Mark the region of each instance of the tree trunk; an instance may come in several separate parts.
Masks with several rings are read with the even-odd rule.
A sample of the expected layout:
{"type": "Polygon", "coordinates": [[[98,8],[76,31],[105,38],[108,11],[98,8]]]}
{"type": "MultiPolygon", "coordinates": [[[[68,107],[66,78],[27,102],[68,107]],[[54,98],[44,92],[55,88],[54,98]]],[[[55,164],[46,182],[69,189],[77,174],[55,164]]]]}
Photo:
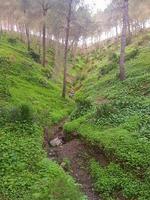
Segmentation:
{"type": "Polygon", "coordinates": [[[2,22],[0,26],[0,32],[2,36],[3,33],[3,29],[2,22]]]}
{"type": "Polygon", "coordinates": [[[28,51],[30,51],[31,47],[30,49],[30,36],[29,29],[27,24],[25,24],[25,30],[26,34],[27,42],[28,51]]]}
{"type": "MultiPolygon", "coordinates": [[[[129,13],[129,3],[127,1],[127,9],[126,7],[127,13],[127,22],[128,32],[129,42],[131,42],[132,35],[130,22],[129,13]]],[[[130,0],[128,0],[128,1],[129,1],[130,0]]]]}
{"type": "Polygon", "coordinates": [[[118,25],[115,26],[116,36],[116,41],[117,43],[119,39],[118,26],[118,25]]]}
{"type": "MultiPolygon", "coordinates": [[[[45,21],[44,21],[44,23],[43,23],[43,40],[42,41],[43,44],[42,45],[43,46],[43,57],[42,57],[42,65],[43,65],[43,67],[45,67],[45,63],[46,63],[46,24],[45,21]]],[[[45,15],[44,15],[45,16],[45,15]]],[[[45,19],[44,20],[45,20],[45,19]]]]}
{"type": "Polygon", "coordinates": [[[69,0],[69,6],[68,10],[67,23],[66,31],[65,42],[64,58],[64,71],[63,84],[62,97],[65,98],[66,96],[66,83],[67,79],[66,81],[67,77],[67,62],[68,50],[68,46],[69,38],[70,28],[71,16],[72,6],[73,0],[69,0]]]}
{"type": "Polygon", "coordinates": [[[121,81],[125,80],[126,76],[125,69],[125,52],[126,44],[127,34],[126,36],[127,32],[128,16],[128,0],[122,0],[124,1],[123,4],[123,26],[122,31],[121,42],[121,46],[120,61],[120,72],[119,77],[121,81]]]}
{"type": "Polygon", "coordinates": [[[129,19],[128,20],[128,33],[130,40],[132,36],[131,28],[131,25],[129,19]]]}
{"type": "Polygon", "coordinates": [[[55,39],[56,43],[55,41],[55,46],[54,61],[54,70],[52,75],[54,79],[55,79],[60,71],[60,45],[59,40],[60,36],[59,38],[59,33],[56,33],[55,39]]]}

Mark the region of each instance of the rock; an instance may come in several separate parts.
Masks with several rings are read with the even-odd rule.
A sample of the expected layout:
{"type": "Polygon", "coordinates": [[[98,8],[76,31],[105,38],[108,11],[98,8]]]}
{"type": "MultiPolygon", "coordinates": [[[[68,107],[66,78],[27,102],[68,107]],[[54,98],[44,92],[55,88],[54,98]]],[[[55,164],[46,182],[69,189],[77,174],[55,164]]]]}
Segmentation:
{"type": "Polygon", "coordinates": [[[59,165],[63,168],[67,165],[65,164],[67,163],[63,162],[59,165]]]}
{"type": "Polygon", "coordinates": [[[50,152],[49,155],[50,156],[55,156],[55,153],[54,152],[50,152]]]}
{"type": "Polygon", "coordinates": [[[53,147],[62,145],[62,139],[59,139],[58,137],[50,141],[50,145],[53,146],[53,147]]]}

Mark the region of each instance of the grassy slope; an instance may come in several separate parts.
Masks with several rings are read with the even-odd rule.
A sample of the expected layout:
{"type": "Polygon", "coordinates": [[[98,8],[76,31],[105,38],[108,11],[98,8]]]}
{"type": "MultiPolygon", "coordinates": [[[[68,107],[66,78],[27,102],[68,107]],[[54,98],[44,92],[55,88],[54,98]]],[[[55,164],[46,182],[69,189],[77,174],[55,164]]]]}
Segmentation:
{"type": "Polygon", "coordinates": [[[0,43],[0,110],[0,146],[1,150],[0,161],[0,199],[5,200],[19,200],[37,199],[41,200],[52,199],[50,200],[60,199],[64,200],[69,199],[73,200],[84,199],[73,179],[63,171],[64,170],[54,162],[48,160],[42,146],[43,140],[43,125],[51,125],[57,122],[66,116],[72,107],[72,106],[69,102],[62,99],[60,95],[61,94],[60,87],[47,78],[47,69],[43,69],[39,64],[35,63],[27,53],[25,45],[18,40],[12,41],[6,37],[2,37],[0,43]],[[15,108],[23,104],[25,104],[31,108],[34,115],[34,122],[13,122],[12,116],[9,114],[14,112],[14,118],[18,114],[15,108]]]}
{"type": "Polygon", "coordinates": [[[109,166],[105,168],[101,168],[96,162],[92,160],[90,166],[91,173],[94,179],[95,187],[97,191],[103,194],[104,199],[116,198],[116,194],[121,193],[126,199],[149,199],[149,189],[150,187],[149,182],[150,178],[149,174],[150,152],[150,144],[149,140],[150,136],[149,132],[150,116],[150,101],[149,97],[150,91],[150,62],[149,58],[150,52],[150,48],[149,44],[150,38],[150,34],[146,33],[135,38],[127,48],[126,64],[127,78],[124,82],[120,82],[117,75],[118,71],[118,64],[119,46],[114,45],[112,42],[108,42],[107,47],[103,47],[96,49],[87,56],[79,56],[75,65],[71,72],[72,74],[76,75],[77,83],[75,81],[75,88],[78,90],[76,95],[77,103],[76,109],[71,116],[71,121],[66,124],[64,128],[69,134],[73,131],[78,131],[83,139],[89,143],[103,150],[113,163],[109,166]]]}

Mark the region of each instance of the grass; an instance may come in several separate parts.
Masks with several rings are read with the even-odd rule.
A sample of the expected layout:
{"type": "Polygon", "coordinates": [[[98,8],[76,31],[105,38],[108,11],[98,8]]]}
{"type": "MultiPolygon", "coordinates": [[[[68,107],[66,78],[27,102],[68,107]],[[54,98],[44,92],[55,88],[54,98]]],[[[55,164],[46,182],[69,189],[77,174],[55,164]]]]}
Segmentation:
{"type": "Polygon", "coordinates": [[[118,169],[124,175],[120,177],[115,177],[115,182],[111,184],[111,177],[107,169],[101,169],[101,167],[96,165],[96,171],[94,176],[98,176],[99,172],[101,174],[100,178],[94,179],[95,186],[98,191],[105,193],[104,197],[108,197],[108,199],[117,198],[114,194],[123,185],[122,191],[124,196],[128,199],[145,199],[149,198],[149,194],[148,189],[142,189],[145,188],[149,188],[149,165],[150,161],[149,156],[150,152],[149,129],[150,120],[149,116],[150,112],[150,102],[149,98],[150,92],[150,62],[149,58],[150,52],[150,48],[147,42],[146,42],[149,37],[149,33],[145,33],[134,38],[126,50],[126,73],[127,77],[125,81],[121,82],[118,77],[118,57],[120,47],[110,42],[106,48],[96,49],[88,53],[86,60],[84,54],[83,57],[84,63],[78,61],[73,70],[73,74],[76,78],[75,89],[81,88],[76,93],[76,98],[77,105],[70,118],[70,121],[65,124],[64,129],[69,135],[76,130],[84,141],[100,149],[113,161],[113,165],[109,167],[114,171],[118,169]],[[82,107],[78,105],[79,99],[83,99],[82,107]],[[91,103],[91,107],[87,109],[87,101],[91,103]],[[145,185],[138,188],[138,184],[144,184],[145,185]],[[121,185],[117,185],[117,182],[121,183],[121,185]],[[127,183],[131,181],[131,185],[127,183]],[[85,78],[81,79],[83,75],[85,78]],[[134,184],[136,188],[134,190],[134,184]],[[132,190],[130,195],[130,189],[132,190]]]}
{"type": "Polygon", "coordinates": [[[79,189],[79,187],[75,182],[72,177],[65,173],[61,167],[56,163],[47,159],[46,153],[43,149],[43,128],[46,126],[52,126],[53,124],[58,122],[68,115],[72,109],[73,104],[67,100],[62,99],[60,85],[53,82],[47,77],[49,72],[47,69],[43,69],[40,64],[36,63],[27,52],[25,44],[16,39],[11,38],[7,36],[2,36],[0,43],[0,79],[1,83],[0,90],[0,144],[1,151],[0,160],[0,199],[5,200],[50,200],[56,200],[60,199],[64,200],[68,199],[73,200],[86,199],[79,189]],[[31,110],[32,118],[28,117],[31,110]],[[12,39],[15,40],[12,44],[12,39]]]}

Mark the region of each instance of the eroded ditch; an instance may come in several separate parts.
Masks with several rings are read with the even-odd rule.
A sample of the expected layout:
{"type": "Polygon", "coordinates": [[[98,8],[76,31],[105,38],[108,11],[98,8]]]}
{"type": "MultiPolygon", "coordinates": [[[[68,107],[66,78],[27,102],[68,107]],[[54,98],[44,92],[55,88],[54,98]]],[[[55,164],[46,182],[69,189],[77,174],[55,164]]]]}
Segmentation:
{"type": "Polygon", "coordinates": [[[100,195],[95,192],[93,188],[93,185],[91,176],[90,176],[88,167],[89,161],[90,158],[94,158],[99,161],[101,165],[106,166],[108,163],[108,161],[104,155],[100,152],[96,151],[88,146],[81,140],[78,138],[76,134],[70,139],[68,140],[65,133],[63,131],[63,126],[64,122],[63,120],[60,124],[53,126],[51,130],[48,130],[48,128],[45,128],[44,135],[44,148],[46,149],[48,157],[53,160],[57,161],[64,169],[66,171],[70,173],[80,185],[81,186],[81,190],[86,194],[89,200],[101,200],[100,195]]]}

